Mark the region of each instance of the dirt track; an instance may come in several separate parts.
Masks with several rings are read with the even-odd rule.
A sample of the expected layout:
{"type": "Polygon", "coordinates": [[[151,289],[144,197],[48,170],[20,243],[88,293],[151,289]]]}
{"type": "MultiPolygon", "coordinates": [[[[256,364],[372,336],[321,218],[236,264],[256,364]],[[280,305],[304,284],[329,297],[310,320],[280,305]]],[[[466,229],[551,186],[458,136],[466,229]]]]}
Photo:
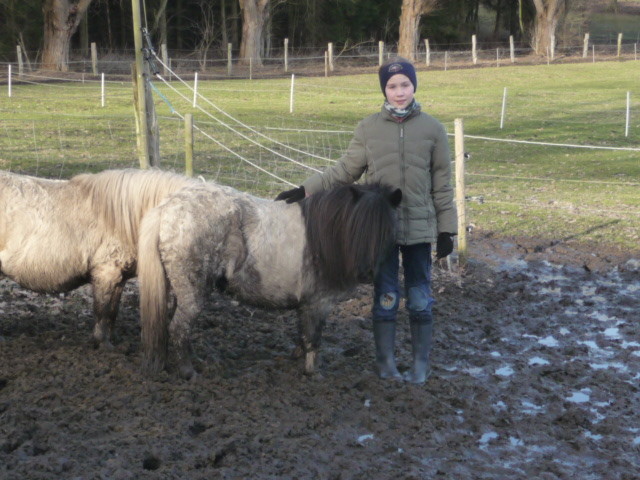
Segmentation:
{"type": "MultiPolygon", "coordinates": [[[[370,287],[364,286],[336,308],[325,329],[319,376],[308,378],[301,374],[301,363],[290,358],[297,332],[293,313],[265,311],[241,305],[222,297],[213,297],[193,334],[199,374],[195,382],[183,382],[170,372],[150,381],[141,374],[135,284],[127,288],[117,326],[115,352],[102,352],[90,348],[91,308],[86,287],[64,297],[35,295],[4,279],[0,284],[0,479],[279,479],[283,478],[356,479],[640,479],[640,334],[636,326],[640,309],[640,257],[636,255],[597,255],[563,246],[551,247],[479,236],[473,240],[472,260],[461,277],[437,270],[434,280],[436,326],[433,376],[424,387],[379,380],[372,373],[373,341],[369,323],[370,287]]],[[[401,369],[406,368],[410,353],[406,317],[400,318],[398,352],[401,369]]]]}

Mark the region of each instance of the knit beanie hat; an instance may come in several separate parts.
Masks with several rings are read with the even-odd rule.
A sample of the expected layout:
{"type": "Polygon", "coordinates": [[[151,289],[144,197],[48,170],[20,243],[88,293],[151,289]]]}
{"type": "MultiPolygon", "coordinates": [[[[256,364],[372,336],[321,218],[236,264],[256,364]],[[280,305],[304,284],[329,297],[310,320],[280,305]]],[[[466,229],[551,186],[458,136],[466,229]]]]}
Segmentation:
{"type": "Polygon", "coordinates": [[[414,87],[414,90],[417,90],[417,81],[415,68],[410,61],[402,57],[396,57],[391,59],[381,66],[379,70],[379,76],[382,93],[386,96],[385,92],[386,84],[391,77],[397,74],[402,74],[409,78],[414,87]]]}

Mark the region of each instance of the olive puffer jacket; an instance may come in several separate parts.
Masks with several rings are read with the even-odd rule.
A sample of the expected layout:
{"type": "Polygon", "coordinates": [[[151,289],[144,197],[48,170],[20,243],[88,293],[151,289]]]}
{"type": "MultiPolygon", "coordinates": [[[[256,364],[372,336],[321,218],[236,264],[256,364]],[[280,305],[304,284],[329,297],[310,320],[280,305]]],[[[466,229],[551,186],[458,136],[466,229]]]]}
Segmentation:
{"type": "Polygon", "coordinates": [[[308,178],[303,184],[306,193],[311,194],[327,189],[338,184],[351,184],[365,174],[366,183],[383,183],[402,190],[403,196],[398,212],[399,220],[396,240],[398,244],[407,245],[425,242],[434,243],[439,232],[457,233],[457,215],[451,184],[451,163],[448,139],[444,126],[432,116],[420,111],[419,107],[400,123],[383,107],[381,111],[366,118],[360,122],[346,152],[336,164],[308,178]]]}

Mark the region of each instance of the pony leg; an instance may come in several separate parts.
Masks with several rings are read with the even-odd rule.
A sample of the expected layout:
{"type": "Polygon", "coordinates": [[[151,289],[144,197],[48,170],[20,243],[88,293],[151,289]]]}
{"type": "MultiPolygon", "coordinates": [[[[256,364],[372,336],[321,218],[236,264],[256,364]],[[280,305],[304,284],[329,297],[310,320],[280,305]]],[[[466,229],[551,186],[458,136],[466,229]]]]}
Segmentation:
{"type": "Polygon", "coordinates": [[[194,295],[188,295],[186,299],[184,296],[177,298],[177,305],[174,305],[175,312],[169,326],[169,335],[171,347],[175,353],[179,374],[183,379],[189,379],[193,377],[195,372],[192,362],[192,347],[190,339],[191,327],[192,323],[197,317],[201,310],[200,302],[197,301],[194,295]]]}
{"type": "Polygon", "coordinates": [[[320,347],[322,330],[330,310],[330,307],[324,305],[312,304],[299,309],[298,313],[299,349],[304,355],[304,373],[310,375],[314,373],[317,361],[318,351],[320,347]]]}
{"type": "Polygon", "coordinates": [[[118,269],[117,279],[112,278],[94,278],[92,285],[93,287],[93,308],[95,320],[93,335],[93,339],[95,348],[101,347],[108,349],[112,349],[111,338],[114,324],[118,313],[121,297],[126,281],[122,279],[121,273],[118,269]]]}

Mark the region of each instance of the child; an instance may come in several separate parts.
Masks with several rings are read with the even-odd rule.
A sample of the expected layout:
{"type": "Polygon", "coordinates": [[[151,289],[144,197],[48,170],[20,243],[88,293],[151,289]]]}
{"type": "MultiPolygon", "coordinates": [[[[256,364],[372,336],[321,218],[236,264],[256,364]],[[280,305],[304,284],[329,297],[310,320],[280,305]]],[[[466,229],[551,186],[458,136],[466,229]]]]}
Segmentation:
{"type": "Polygon", "coordinates": [[[435,242],[437,258],[444,258],[453,251],[453,237],[457,232],[457,214],[450,183],[451,162],[447,135],[442,123],[423,111],[414,98],[417,85],[416,71],[411,61],[397,56],[379,68],[380,86],[386,99],[381,111],[369,116],[360,122],[346,152],[336,164],[309,178],[298,188],[280,193],[276,199],[292,203],[314,193],[336,185],[353,183],[364,174],[367,183],[380,182],[402,190],[403,198],[398,210],[399,219],[395,247],[383,261],[374,280],[374,295],[372,311],[377,371],[380,378],[402,380],[418,384],[424,383],[431,373],[429,358],[433,331],[431,285],[431,246],[435,242]],[[402,376],[397,368],[394,355],[395,341],[395,323],[400,300],[399,269],[399,252],[402,256],[407,309],[409,313],[413,361],[410,370],[402,376]]]}

